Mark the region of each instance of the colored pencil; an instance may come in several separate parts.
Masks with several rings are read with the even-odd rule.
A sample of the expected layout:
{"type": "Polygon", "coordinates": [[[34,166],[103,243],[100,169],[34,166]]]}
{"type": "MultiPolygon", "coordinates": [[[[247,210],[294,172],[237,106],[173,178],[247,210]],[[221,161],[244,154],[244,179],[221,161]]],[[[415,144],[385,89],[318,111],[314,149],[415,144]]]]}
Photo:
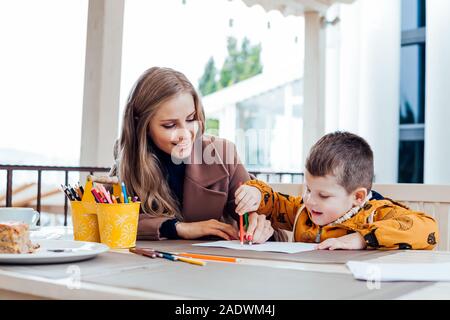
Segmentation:
{"type": "Polygon", "coordinates": [[[69,183],[68,188],[69,192],[70,192],[75,200],[81,201],[81,199],[75,191],[70,185],[69,183]]]}
{"type": "Polygon", "coordinates": [[[80,199],[80,202],[83,196],[82,192],[81,191],[78,186],[75,186],[74,188],[80,199]]]}
{"type": "Polygon", "coordinates": [[[83,188],[80,184],[79,182],[79,188],[82,194],[84,195],[84,189],[83,188]]]}
{"type": "Polygon", "coordinates": [[[130,248],[129,251],[136,254],[147,256],[153,258],[154,258],[158,257],[167,259],[173,261],[178,261],[192,264],[196,265],[203,266],[207,263],[206,262],[192,257],[178,256],[177,254],[169,253],[170,252],[157,251],[153,249],[149,248],[135,247],[134,248],[130,248]]]}
{"type": "MultiPolygon", "coordinates": [[[[249,222],[248,213],[245,213],[244,216],[245,231],[247,231],[249,226],[249,222]]],[[[247,240],[249,245],[252,245],[252,236],[250,235],[246,235],[246,240],[247,240]]]]}
{"type": "Polygon", "coordinates": [[[203,261],[195,259],[193,259],[185,257],[175,256],[176,260],[179,261],[188,263],[196,265],[204,266],[206,263],[203,261]]]}
{"type": "Polygon", "coordinates": [[[225,262],[229,262],[234,263],[238,262],[238,259],[233,257],[229,257],[219,256],[210,255],[191,253],[180,253],[175,255],[177,255],[177,256],[194,258],[197,259],[208,260],[225,262]]]}
{"type": "Polygon", "coordinates": [[[178,255],[180,254],[166,252],[157,250],[156,253],[160,255],[158,256],[174,261],[179,261],[193,264],[203,266],[206,264],[205,262],[194,258],[195,257],[187,256],[189,257],[178,255]]]}
{"type": "Polygon", "coordinates": [[[129,251],[136,254],[141,255],[152,258],[156,258],[157,257],[157,253],[153,250],[138,248],[134,247],[136,248],[130,248],[129,251]]]}
{"type": "Polygon", "coordinates": [[[126,190],[126,187],[123,181],[121,184],[123,196],[124,198],[124,202],[122,203],[128,203],[128,198],[126,190]]]}
{"type": "Polygon", "coordinates": [[[108,203],[113,203],[110,197],[110,194],[102,184],[101,187],[102,191],[105,196],[106,200],[107,198],[108,203]]]}
{"type": "Polygon", "coordinates": [[[244,236],[243,219],[243,215],[240,215],[239,218],[239,222],[240,238],[240,244],[243,245],[244,241],[244,236]]]}
{"type": "Polygon", "coordinates": [[[157,256],[159,256],[159,257],[167,259],[172,261],[176,261],[176,257],[174,255],[170,254],[163,253],[159,252],[157,252],[157,256]]]}
{"type": "Polygon", "coordinates": [[[100,196],[95,189],[91,189],[91,193],[93,194],[94,198],[97,203],[102,203],[103,201],[100,196]]]}
{"type": "Polygon", "coordinates": [[[75,200],[72,195],[68,190],[67,187],[61,184],[61,187],[66,196],[70,201],[74,201],[75,200]]]}

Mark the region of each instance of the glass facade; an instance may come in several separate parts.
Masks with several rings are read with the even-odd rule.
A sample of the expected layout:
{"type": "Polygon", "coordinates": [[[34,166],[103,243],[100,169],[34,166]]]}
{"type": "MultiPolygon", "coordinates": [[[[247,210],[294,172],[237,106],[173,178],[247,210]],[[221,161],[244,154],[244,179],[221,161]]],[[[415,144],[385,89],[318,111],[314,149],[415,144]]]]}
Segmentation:
{"type": "Polygon", "coordinates": [[[424,123],[425,103],[425,88],[424,84],[425,80],[425,74],[424,70],[425,62],[425,47],[422,43],[413,45],[403,46],[401,49],[401,92],[400,99],[401,103],[400,110],[400,123],[405,124],[424,123]]]}
{"type": "Polygon", "coordinates": [[[400,116],[400,132],[398,178],[398,183],[423,183],[424,161],[424,139],[425,111],[425,68],[426,40],[425,36],[426,20],[426,11],[425,0],[402,0],[402,37],[400,81],[400,104],[399,108],[400,116]]]}
{"type": "Polygon", "coordinates": [[[301,153],[297,137],[301,137],[302,131],[302,113],[303,104],[298,98],[303,96],[303,85],[301,80],[296,80],[238,103],[236,107],[237,111],[236,115],[237,131],[245,135],[240,139],[236,139],[241,158],[249,170],[295,171],[300,172],[303,167],[301,153]]]}
{"type": "Polygon", "coordinates": [[[420,141],[400,141],[400,145],[399,170],[399,176],[398,183],[423,183],[424,159],[424,140],[420,141]]]}
{"type": "Polygon", "coordinates": [[[412,30],[426,26],[425,4],[425,0],[402,0],[402,31],[412,30]]]}

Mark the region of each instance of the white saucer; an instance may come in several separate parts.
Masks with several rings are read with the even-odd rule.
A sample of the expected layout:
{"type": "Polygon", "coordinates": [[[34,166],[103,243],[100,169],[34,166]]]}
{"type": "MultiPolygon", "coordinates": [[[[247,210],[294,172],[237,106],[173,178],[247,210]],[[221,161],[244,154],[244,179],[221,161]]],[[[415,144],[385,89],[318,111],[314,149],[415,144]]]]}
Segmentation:
{"type": "Polygon", "coordinates": [[[43,264],[64,263],[76,261],[86,260],[94,257],[109,250],[109,247],[103,244],[94,242],[86,242],[70,240],[34,240],[33,243],[38,243],[41,247],[32,254],[0,254],[0,264],[43,264]],[[52,250],[57,250],[58,252],[50,251],[52,250]]]}

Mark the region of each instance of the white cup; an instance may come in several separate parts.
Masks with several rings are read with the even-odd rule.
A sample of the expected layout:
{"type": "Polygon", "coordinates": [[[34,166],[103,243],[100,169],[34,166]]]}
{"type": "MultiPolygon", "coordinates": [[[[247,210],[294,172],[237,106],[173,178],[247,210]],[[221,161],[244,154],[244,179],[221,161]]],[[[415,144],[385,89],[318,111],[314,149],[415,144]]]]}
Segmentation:
{"type": "Polygon", "coordinates": [[[10,207],[4,207],[0,209],[0,222],[23,222],[29,225],[29,230],[38,229],[36,224],[39,219],[39,213],[32,208],[10,207]]]}

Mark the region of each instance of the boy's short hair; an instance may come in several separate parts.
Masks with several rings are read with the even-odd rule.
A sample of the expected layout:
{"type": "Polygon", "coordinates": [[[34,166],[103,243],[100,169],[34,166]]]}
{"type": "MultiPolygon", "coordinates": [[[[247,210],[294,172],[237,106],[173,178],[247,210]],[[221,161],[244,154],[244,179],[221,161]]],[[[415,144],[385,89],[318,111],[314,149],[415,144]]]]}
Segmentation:
{"type": "Polygon", "coordinates": [[[345,188],[349,194],[358,188],[366,188],[368,192],[371,190],[374,173],[373,154],[369,144],[360,136],[347,132],[341,132],[337,131],[323,136],[311,149],[306,161],[306,170],[313,176],[322,177],[328,175],[334,175],[337,179],[339,184],[345,188]]]}

